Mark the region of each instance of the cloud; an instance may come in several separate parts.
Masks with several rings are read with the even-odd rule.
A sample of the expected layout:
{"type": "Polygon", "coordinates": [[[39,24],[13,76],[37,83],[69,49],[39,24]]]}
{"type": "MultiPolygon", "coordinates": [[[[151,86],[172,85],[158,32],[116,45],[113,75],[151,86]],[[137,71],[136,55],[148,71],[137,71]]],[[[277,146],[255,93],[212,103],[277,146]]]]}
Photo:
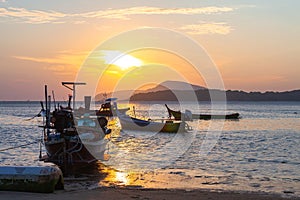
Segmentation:
{"type": "Polygon", "coordinates": [[[133,15],[184,15],[215,14],[219,13],[232,12],[236,8],[226,7],[219,7],[213,6],[209,7],[189,8],[168,8],[150,7],[144,6],[142,7],[135,7],[119,9],[114,9],[100,10],[88,12],[78,13],[67,13],[52,11],[30,10],[23,8],[17,8],[13,7],[5,8],[0,8],[0,17],[6,17],[18,22],[37,24],[48,23],[64,23],[68,21],[75,23],[81,23],[85,22],[85,19],[113,19],[128,20],[133,15]]]}
{"type": "Polygon", "coordinates": [[[133,8],[115,9],[108,10],[102,11],[96,11],[85,13],[78,14],[76,15],[88,18],[106,18],[117,19],[121,19],[125,20],[130,18],[127,16],[134,15],[162,15],[179,14],[184,15],[205,14],[211,14],[218,13],[229,12],[234,10],[234,8],[226,7],[212,7],[190,8],[170,8],[148,7],[131,7],[133,8]]]}
{"type": "Polygon", "coordinates": [[[12,56],[17,59],[22,60],[39,63],[41,63],[44,68],[57,74],[75,74],[80,66],[83,62],[89,52],[83,52],[62,51],[57,53],[55,56],[51,57],[38,57],[18,56],[12,56]]]}
{"type": "Polygon", "coordinates": [[[38,58],[34,57],[20,56],[15,56],[13,57],[21,60],[23,60],[35,62],[45,63],[54,64],[52,63],[59,64],[64,64],[65,62],[58,58],[38,58]]]}
{"type": "Polygon", "coordinates": [[[226,23],[218,23],[214,22],[210,23],[205,22],[198,24],[193,24],[182,26],[180,29],[185,31],[190,34],[196,35],[211,34],[217,34],[226,35],[230,33],[233,29],[233,28],[226,23]]]}
{"type": "Polygon", "coordinates": [[[58,75],[70,75],[75,74],[75,73],[77,69],[77,65],[73,63],[68,63],[68,61],[57,57],[53,58],[38,58],[34,57],[18,56],[13,56],[17,59],[29,61],[34,62],[41,63],[43,67],[46,71],[50,71],[58,75]]]}
{"type": "Polygon", "coordinates": [[[50,11],[30,10],[28,10],[24,8],[18,8],[10,7],[8,8],[0,8],[0,17],[7,17],[13,19],[13,20],[28,23],[38,24],[41,23],[62,23],[59,20],[67,16],[68,15],[60,12],[50,11]]]}

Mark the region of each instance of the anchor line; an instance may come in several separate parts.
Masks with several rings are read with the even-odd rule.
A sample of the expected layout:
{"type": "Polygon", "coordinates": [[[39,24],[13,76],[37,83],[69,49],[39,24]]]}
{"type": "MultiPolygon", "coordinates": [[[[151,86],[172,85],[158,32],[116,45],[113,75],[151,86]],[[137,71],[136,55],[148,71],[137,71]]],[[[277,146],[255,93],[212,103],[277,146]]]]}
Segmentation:
{"type": "Polygon", "coordinates": [[[32,144],[34,144],[40,142],[40,140],[33,142],[21,145],[12,147],[4,148],[5,149],[0,149],[0,152],[13,149],[19,148],[31,145],[32,144]]]}

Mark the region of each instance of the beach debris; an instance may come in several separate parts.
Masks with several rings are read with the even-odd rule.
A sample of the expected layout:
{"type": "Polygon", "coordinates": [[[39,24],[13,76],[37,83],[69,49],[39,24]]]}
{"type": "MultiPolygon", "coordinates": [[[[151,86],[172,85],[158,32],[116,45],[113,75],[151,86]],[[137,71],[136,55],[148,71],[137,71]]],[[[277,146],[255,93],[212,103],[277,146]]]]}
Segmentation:
{"type": "Polygon", "coordinates": [[[257,188],[261,186],[261,184],[257,183],[250,183],[249,185],[252,187],[257,188]]]}
{"type": "Polygon", "coordinates": [[[286,190],[284,190],[283,193],[288,194],[294,194],[294,191],[286,190]]]}

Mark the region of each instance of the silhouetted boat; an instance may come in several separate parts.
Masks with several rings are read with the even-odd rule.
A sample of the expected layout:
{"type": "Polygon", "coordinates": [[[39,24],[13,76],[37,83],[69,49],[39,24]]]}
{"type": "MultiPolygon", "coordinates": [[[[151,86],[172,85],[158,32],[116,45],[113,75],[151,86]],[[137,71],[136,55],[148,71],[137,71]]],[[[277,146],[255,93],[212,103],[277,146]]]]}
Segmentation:
{"type": "MultiPolygon", "coordinates": [[[[98,110],[90,110],[90,104],[91,98],[90,96],[86,96],[85,99],[85,108],[81,107],[79,109],[75,110],[75,114],[78,115],[82,115],[88,113],[92,116],[97,116],[102,117],[100,116],[107,117],[112,117],[117,115],[115,110],[113,106],[112,105],[113,102],[117,100],[117,98],[110,98],[106,99],[104,103],[103,102],[98,110]]],[[[123,108],[118,110],[120,111],[118,112],[125,112],[129,110],[129,108],[123,108]]]]}
{"type": "Polygon", "coordinates": [[[183,113],[179,111],[175,111],[171,109],[165,104],[166,107],[168,111],[169,115],[169,117],[173,116],[175,120],[179,120],[183,119],[189,121],[187,120],[198,119],[203,120],[220,119],[239,119],[240,115],[239,113],[235,113],[222,115],[216,114],[201,114],[183,113]]]}
{"type": "Polygon", "coordinates": [[[147,131],[154,132],[161,132],[170,133],[185,132],[186,130],[186,123],[181,121],[166,120],[162,122],[160,122],[149,120],[145,120],[133,117],[131,117],[127,115],[120,115],[122,116],[118,116],[122,129],[127,130],[147,131]]]}
{"type": "Polygon", "coordinates": [[[168,119],[150,120],[152,119],[145,120],[130,116],[125,113],[120,113],[117,108],[117,113],[121,126],[123,130],[132,130],[143,131],[156,132],[175,133],[180,132],[184,132],[188,130],[191,130],[187,123],[183,121],[179,121],[168,119]]]}
{"type": "MultiPolygon", "coordinates": [[[[41,102],[42,107],[42,111],[45,112],[44,123],[42,127],[44,128],[43,141],[46,151],[46,155],[42,157],[40,150],[40,159],[46,162],[50,162],[54,163],[59,166],[62,170],[64,174],[74,173],[78,169],[82,168],[95,163],[98,159],[87,149],[79,134],[81,130],[75,122],[73,111],[71,107],[71,102],[72,96],[69,96],[69,102],[67,107],[63,107],[61,106],[57,108],[55,107],[54,111],[50,113],[51,107],[51,96],[48,96],[47,91],[47,86],[45,86],[45,94],[46,102],[45,100],[46,109],[44,109],[43,102],[41,102]]],[[[95,128],[91,134],[97,134],[97,140],[102,143],[96,143],[97,145],[101,144],[103,151],[99,153],[104,153],[106,143],[102,142],[106,133],[110,133],[109,129],[106,128],[107,123],[106,119],[102,117],[97,120],[100,126],[95,126],[95,128]]],[[[74,88],[77,83],[69,82],[66,84],[72,84],[74,88]]]]}
{"type": "MultiPolygon", "coordinates": [[[[96,115],[99,116],[115,116],[117,115],[116,110],[116,108],[111,104],[117,100],[117,98],[108,98],[108,100],[107,98],[103,104],[101,104],[101,106],[97,112],[96,110],[96,115]]],[[[129,110],[129,108],[125,108],[121,109],[118,109],[119,112],[125,112],[129,110]]]]}

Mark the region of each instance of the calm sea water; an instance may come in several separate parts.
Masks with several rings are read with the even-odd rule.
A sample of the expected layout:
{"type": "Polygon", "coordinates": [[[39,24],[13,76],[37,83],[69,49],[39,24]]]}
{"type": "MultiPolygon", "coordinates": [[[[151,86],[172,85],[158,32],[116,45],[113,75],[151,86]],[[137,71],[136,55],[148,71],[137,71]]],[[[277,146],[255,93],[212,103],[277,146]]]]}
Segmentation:
{"type": "MultiPolygon", "coordinates": [[[[191,103],[180,104],[182,110],[188,109],[195,113],[219,113],[224,111],[228,113],[239,112],[243,118],[239,120],[223,120],[203,121],[196,120],[188,123],[194,130],[187,133],[175,134],[138,132],[122,130],[117,119],[111,119],[110,125],[113,130],[109,138],[109,143],[107,147],[107,153],[111,158],[107,161],[103,161],[103,163],[119,171],[119,183],[126,185],[139,184],[145,187],[180,188],[199,188],[274,192],[289,195],[300,196],[300,102],[231,102],[226,105],[226,111],[222,106],[217,106],[212,109],[210,104],[206,103],[195,104],[191,103]],[[134,179],[130,178],[133,173],[141,174],[134,179]]],[[[40,103],[32,102],[0,102],[0,159],[1,165],[31,165],[37,162],[39,154],[39,145],[38,141],[42,135],[42,129],[37,127],[43,122],[41,118],[29,119],[40,111],[40,103]],[[22,145],[27,146],[11,149],[6,148],[16,147],[22,145]]],[[[147,119],[167,117],[166,109],[160,104],[135,104],[135,115],[147,119]]],[[[169,107],[179,110],[179,105],[169,103],[169,107]]]]}

